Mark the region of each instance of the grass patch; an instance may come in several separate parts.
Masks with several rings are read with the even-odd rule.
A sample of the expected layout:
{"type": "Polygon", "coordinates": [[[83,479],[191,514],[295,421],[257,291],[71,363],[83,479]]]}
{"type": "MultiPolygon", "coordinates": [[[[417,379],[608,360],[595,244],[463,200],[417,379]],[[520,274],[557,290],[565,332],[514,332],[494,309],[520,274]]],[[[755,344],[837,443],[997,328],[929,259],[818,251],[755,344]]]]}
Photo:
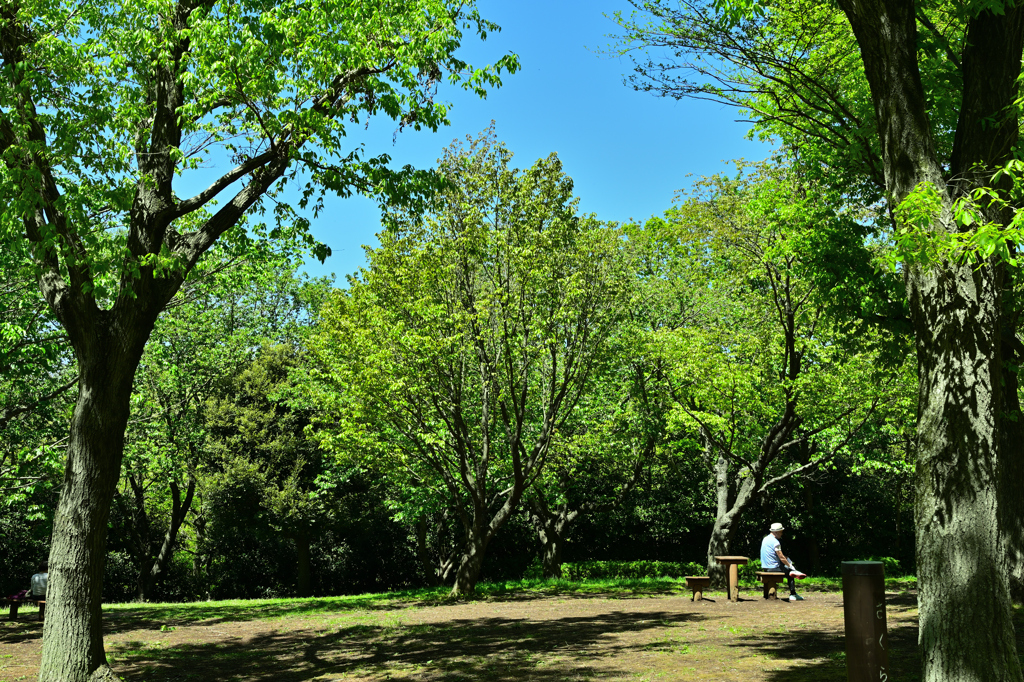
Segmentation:
{"type": "Polygon", "coordinates": [[[104,611],[130,618],[136,615],[147,620],[163,620],[160,628],[165,631],[183,623],[210,620],[236,621],[241,620],[259,620],[319,614],[324,612],[373,611],[393,608],[402,605],[432,605],[497,598],[525,598],[545,596],[601,595],[624,596],[665,594],[685,590],[685,581],[671,578],[638,578],[634,579],[607,579],[575,581],[559,579],[530,579],[479,584],[473,596],[450,598],[450,588],[424,588],[369,594],[306,598],[287,598],[170,603],[150,603],[136,602],[103,604],[104,611]]]}
{"type": "MultiPolygon", "coordinates": [[[[432,606],[467,601],[525,599],[544,597],[578,597],[605,596],[609,598],[631,598],[672,594],[689,594],[682,578],[618,578],[577,580],[555,579],[534,579],[480,583],[472,596],[452,598],[447,587],[411,589],[369,594],[306,598],[288,598],[172,603],[143,603],[137,602],[103,605],[104,611],[129,621],[138,620],[161,623],[155,629],[168,632],[181,625],[203,621],[227,622],[263,620],[353,612],[371,612],[401,607],[432,606]]],[[[797,582],[801,588],[819,591],[842,591],[841,577],[810,577],[797,582]]],[[[916,577],[886,579],[886,590],[905,593],[916,588],[916,577]]],[[[740,580],[743,590],[759,590],[761,583],[751,580],[740,580]]]]}
{"type": "MultiPolygon", "coordinates": [[[[842,578],[831,576],[811,576],[796,581],[798,587],[810,587],[816,590],[827,591],[842,591],[842,578]]],[[[886,591],[906,592],[917,589],[917,581],[915,576],[903,576],[897,577],[885,578],[886,591]]],[[[740,578],[740,586],[749,588],[760,587],[761,583],[754,578],[748,579],[740,578]]]]}

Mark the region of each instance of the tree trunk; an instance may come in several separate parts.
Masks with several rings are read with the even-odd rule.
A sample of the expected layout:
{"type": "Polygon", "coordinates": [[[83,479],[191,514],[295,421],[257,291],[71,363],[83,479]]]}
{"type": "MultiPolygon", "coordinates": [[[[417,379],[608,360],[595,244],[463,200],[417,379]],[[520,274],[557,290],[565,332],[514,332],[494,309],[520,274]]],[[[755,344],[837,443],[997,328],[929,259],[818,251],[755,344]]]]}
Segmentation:
{"type": "MultiPolygon", "coordinates": [[[[1006,428],[1003,347],[1007,322],[1003,292],[1007,287],[1005,267],[996,261],[969,258],[967,263],[907,264],[906,283],[917,348],[919,384],[915,513],[923,682],[973,682],[977,680],[1024,681],[1015,645],[1007,566],[1007,535],[1018,532],[1006,523],[1015,521],[1003,499],[1010,484],[1004,477],[1015,468],[1013,457],[1000,454],[1006,428]]],[[[894,0],[838,0],[857,37],[874,104],[890,204],[893,209],[916,187],[929,184],[942,201],[927,230],[940,235],[961,230],[952,214],[953,201],[989,179],[993,170],[1013,156],[1019,129],[1016,104],[1024,30],[1024,11],[1010,2],[1000,16],[986,10],[970,17],[962,57],[963,93],[947,178],[936,152],[917,60],[918,38],[914,3],[894,0]]],[[[1005,225],[1005,216],[985,216],[1005,225]]]]}
{"type": "Polygon", "coordinates": [[[728,578],[726,567],[719,563],[715,557],[730,554],[730,543],[735,528],[734,517],[731,513],[716,518],[709,542],[707,553],[708,574],[711,579],[712,586],[719,588],[726,587],[728,578]]]}
{"type": "Polygon", "coordinates": [[[543,577],[547,579],[557,579],[562,577],[562,550],[567,529],[579,515],[579,510],[569,510],[565,503],[556,511],[552,511],[543,498],[543,493],[538,491],[536,495],[530,497],[530,504],[531,510],[530,519],[539,539],[541,546],[541,557],[543,577]]]}
{"type": "Polygon", "coordinates": [[[299,597],[308,597],[312,595],[311,560],[311,544],[310,537],[305,534],[299,534],[294,539],[296,548],[297,570],[297,589],[299,597]]]}
{"type": "Polygon", "coordinates": [[[727,555],[729,551],[731,539],[734,531],[733,516],[729,514],[729,460],[719,452],[714,466],[716,493],[716,518],[709,543],[707,554],[708,571],[712,585],[719,588],[727,585],[727,576],[725,568],[715,559],[716,556],[727,555]]]}
{"type": "Polygon", "coordinates": [[[562,560],[561,556],[562,548],[562,539],[557,532],[546,533],[545,540],[542,545],[541,557],[542,561],[542,574],[545,579],[558,579],[562,577],[562,560]]]}
{"type": "Polygon", "coordinates": [[[175,544],[182,524],[191,507],[195,489],[195,478],[190,474],[184,500],[181,499],[180,489],[176,481],[171,481],[172,505],[170,523],[159,550],[149,566],[144,566],[139,577],[139,598],[141,602],[149,596],[153,587],[164,571],[173,554],[175,544]]]}
{"type": "Polygon", "coordinates": [[[95,674],[102,675],[106,666],[101,623],[102,582],[105,562],[107,528],[110,506],[119,478],[133,377],[146,337],[137,338],[123,339],[99,338],[85,353],[76,345],[80,372],[79,393],[71,421],[64,481],[55,517],[49,561],[49,579],[39,682],[84,682],[95,674]],[[107,349],[131,349],[122,355],[107,349]]]}
{"type": "Polygon", "coordinates": [[[910,277],[911,303],[918,329],[919,386],[918,453],[916,484],[917,569],[919,578],[920,644],[926,656],[925,681],[1022,680],[1014,640],[1007,569],[1000,540],[999,498],[1000,360],[998,326],[1000,280],[992,276],[993,268],[974,269],[971,264],[933,274],[916,271],[910,277]],[[951,317],[949,310],[964,311],[951,317]]]}
{"type": "Polygon", "coordinates": [[[743,512],[759,498],[757,483],[752,475],[742,479],[735,500],[730,507],[728,503],[728,463],[721,455],[716,462],[716,486],[718,490],[718,511],[707,550],[708,572],[713,585],[720,588],[727,586],[727,571],[714,557],[722,555],[729,555],[731,550],[731,541],[743,512]]]}
{"type": "Polygon", "coordinates": [[[471,594],[474,590],[482,569],[486,548],[489,543],[490,537],[484,528],[474,527],[460,560],[451,596],[461,596],[471,594]]]}
{"type": "MultiPolygon", "coordinates": [[[[472,593],[479,578],[488,544],[508,519],[518,508],[526,487],[526,479],[519,464],[514,462],[513,467],[512,485],[507,491],[505,501],[495,513],[490,513],[487,498],[487,480],[486,457],[478,465],[475,476],[470,486],[473,499],[473,507],[471,515],[464,510],[460,511],[463,526],[466,532],[466,543],[460,559],[451,596],[456,597],[472,593]]],[[[540,439],[545,442],[551,438],[549,434],[540,439]]],[[[546,447],[538,443],[537,448],[542,451],[546,447]]],[[[517,446],[513,444],[513,451],[517,451],[517,446]]]]}

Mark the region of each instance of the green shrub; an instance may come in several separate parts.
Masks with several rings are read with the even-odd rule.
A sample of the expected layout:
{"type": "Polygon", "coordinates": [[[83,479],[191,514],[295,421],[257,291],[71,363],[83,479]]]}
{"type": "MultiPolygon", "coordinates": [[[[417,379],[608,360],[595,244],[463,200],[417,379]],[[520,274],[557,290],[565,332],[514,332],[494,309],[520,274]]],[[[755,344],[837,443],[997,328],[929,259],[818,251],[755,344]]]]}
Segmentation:
{"type": "Polygon", "coordinates": [[[705,567],[693,562],[686,563],[642,560],[638,561],[591,561],[575,563],[564,563],[562,567],[562,577],[569,580],[618,579],[657,578],[663,577],[678,578],[688,575],[705,575],[705,567]]]}
{"type": "Polygon", "coordinates": [[[137,595],[137,584],[138,570],[129,554],[124,551],[111,551],[107,553],[105,567],[103,583],[103,601],[109,603],[117,603],[133,601],[137,595]]]}
{"type": "Polygon", "coordinates": [[[756,572],[762,571],[760,559],[755,559],[745,564],[739,565],[739,579],[745,581],[756,582],[756,572]]]}
{"type": "Polygon", "coordinates": [[[871,561],[880,562],[883,564],[884,572],[886,577],[899,577],[905,575],[898,559],[891,557],[873,557],[875,556],[864,559],[858,559],[861,561],[871,561]]]}

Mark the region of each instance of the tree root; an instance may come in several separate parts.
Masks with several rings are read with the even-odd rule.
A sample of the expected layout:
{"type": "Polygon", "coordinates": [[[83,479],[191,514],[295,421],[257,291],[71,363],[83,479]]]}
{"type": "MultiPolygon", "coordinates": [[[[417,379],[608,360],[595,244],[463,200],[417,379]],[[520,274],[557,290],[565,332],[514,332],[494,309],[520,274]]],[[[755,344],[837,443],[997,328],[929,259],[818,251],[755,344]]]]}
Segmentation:
{"type": "Polygon", "coordinates": [[[109,666],[103,665],[96,669],[89,677],[89,682],[122,682],[122,678],[115,674],[109,666]]]}

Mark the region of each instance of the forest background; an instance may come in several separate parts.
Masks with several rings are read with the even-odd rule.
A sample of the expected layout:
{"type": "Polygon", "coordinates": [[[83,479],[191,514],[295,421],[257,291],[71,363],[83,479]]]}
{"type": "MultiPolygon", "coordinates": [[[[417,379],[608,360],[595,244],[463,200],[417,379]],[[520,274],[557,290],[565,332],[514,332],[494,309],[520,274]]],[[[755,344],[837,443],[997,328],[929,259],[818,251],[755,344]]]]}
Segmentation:
{"type": "MultiPolygon", "coordinates": [[[[611,53],[635,58],[633,85],[675,98],[709,98],[738,108],[773,146],[770,159],[697,180],[672,208],[642,223],[583,213],[557,153],[518,165],[493,128],[450,145],[431,172],[388,168],[389,158],[344,152],[345,123],[380,113],[404,127],[437,129],[450,120],[434,89],[444,75],[481,98],[521,65],[513,54],[479,70],[451,55],[469,29],[482,37],[497,29],[475,12],[424,2],[424,13],[323,15],[322,33],[297,20],[306,6],[223,14],[183,2],[149,35],[145,10],[64,16],[56,5],[11,14],[4,25],[4,252],[2,465],[5,579],[48,551],[60,560],[58,590],[82,591],[98,614],[100,573],[107,598],[192,598],[346,591],[441,582],[464,594],[483,578],[558,573],[565,559],[664,559],[702,563],[720,581],[715,554],[752,551],[770,518],[787,523],[790,549],[812,572],[834,571],[839,561],[874,554],[908,571],[923,556],[932,588],[991,582],[1003,617],[1015,588],[1020,538],[1013,472],[1021,460],[1011,438],[1017,418],[1015,274],[1020,11],[1014,5],[922,6],[917,14],[894,2],[862,16],[858,7],[737,2],[633,4],[638,14],[621,14],[611,53]],[[303,259],[330,253],[309,231],[330,193],[372,195],[383,208],[379,244],[343,288],[297,274],[303,259]],[[176,174],[208,169],[213,147],[228,151],[239,165],[185,201],[174,192],[176,174]],[[280,77],[220,58],[224,39],[281,62],[280,77]],[[409,44],[349,33],[391,19],[406,22],[409,44]],[[1006,53],[987,53],[970,31],[1005,31],[1006,53]],[[900,68],[880,63],[899,52],[869,50],[874,39],[912,46],[900,68]],[[909,489],[917,461],[917,519],[933,532],[913,537],[909,489]],[[898,14],[906,35],[877,35],[877,17],[898,14]],[[244,177],[247,183],[216,212],[214,198],[244,177]],[[340,74],[327,55],[360,65],[340,74]],[[278,192],[276,181],[300,186],[295,196],[278,192]],[[119,58],[91,62],[101,47],[119,58]],[[969,562],[942,572],[949,556],[969,562]],[[897,88],[882,72],[906,75],[897,88]]],[[[83,671],[102,667],[96,627],[74,634],[89,652],[83,671]]],[[[55,596],[57,613],[87,623],[65,594],[55,596]]]]}

